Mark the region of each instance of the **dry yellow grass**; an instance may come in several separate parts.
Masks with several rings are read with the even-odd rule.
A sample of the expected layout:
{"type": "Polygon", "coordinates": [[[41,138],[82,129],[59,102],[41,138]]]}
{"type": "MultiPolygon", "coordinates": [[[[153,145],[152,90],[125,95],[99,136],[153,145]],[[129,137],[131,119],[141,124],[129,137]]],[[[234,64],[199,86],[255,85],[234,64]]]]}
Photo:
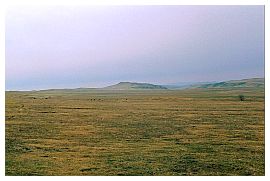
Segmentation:
{"type": "Polygon", "coordinates": [[[259,89],[237,89],[233,90],[227,89],[165,91],[114,91],[104,90],[74,91],[10,92],[6,92],[6,175],[264,175],[264,91],[259,89]],[[246,96],[246,101],[239,101],[238,97],[239,93],[246,96]]]}

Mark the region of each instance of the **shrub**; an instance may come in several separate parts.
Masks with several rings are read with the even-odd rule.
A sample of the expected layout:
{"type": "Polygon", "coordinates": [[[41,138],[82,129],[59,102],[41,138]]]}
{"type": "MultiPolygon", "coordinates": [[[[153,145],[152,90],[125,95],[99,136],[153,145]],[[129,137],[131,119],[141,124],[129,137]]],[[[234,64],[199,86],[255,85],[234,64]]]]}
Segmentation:
{"type": "Polygon", "coordinates": [[[240,100],[240,101],[244,101],[245,99],[244,95],[240,95],[238,96],[240,100]]]}

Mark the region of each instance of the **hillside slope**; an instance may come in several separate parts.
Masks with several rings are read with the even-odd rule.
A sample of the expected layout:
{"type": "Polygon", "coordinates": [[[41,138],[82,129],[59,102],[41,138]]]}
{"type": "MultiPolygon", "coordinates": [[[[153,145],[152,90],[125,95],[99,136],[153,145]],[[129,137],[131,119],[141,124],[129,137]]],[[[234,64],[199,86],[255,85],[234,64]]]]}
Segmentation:
{"type": "Polygon", "coordinates": [[[249,87],[260,88],[264,88],[264,78],[250,78],[252,79],[248,79],[236,80],[226,81],[215,83],[206,84],[200,85],[194,85],[190,87],[194,88],[232,88],[249,87]]]}

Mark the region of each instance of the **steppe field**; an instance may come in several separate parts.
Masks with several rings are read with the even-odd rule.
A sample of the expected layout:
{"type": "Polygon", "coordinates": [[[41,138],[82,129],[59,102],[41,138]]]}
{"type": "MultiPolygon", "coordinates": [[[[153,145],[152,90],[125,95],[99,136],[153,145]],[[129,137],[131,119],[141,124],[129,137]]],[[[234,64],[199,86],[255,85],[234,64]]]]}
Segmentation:
{"type": "Polygon", "coordinates": [[[90,89],[37,91],[21,92],[6,92],[5,129],[6,129],[5,152],[6,175],[157,175],[265,175],[264,126],[264,89],[236,88],[234,89],[197,89],[175,90],[131,90],[121,91],[90,89]],[[240,102],[239,95],[245,95],[245,100],[240,102]]]}

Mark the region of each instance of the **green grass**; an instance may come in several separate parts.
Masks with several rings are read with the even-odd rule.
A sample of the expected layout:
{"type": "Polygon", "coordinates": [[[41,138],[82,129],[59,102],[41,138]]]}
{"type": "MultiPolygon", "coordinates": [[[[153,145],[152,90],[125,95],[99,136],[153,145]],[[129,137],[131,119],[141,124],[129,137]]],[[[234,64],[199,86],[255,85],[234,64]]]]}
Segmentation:
{"type": "Polygon", "coordinates": [[[135,91],[89,90],[85,91],[75,90],[28,92],[6,92],[6,175],[261,175],[265,175],[264,148],[264,89],[239,88],[237,89],[204,89],[182,90],[155,90],[135,91]],[[245,95],[245,101],[240,101],[238,95],[245,95]]]}

